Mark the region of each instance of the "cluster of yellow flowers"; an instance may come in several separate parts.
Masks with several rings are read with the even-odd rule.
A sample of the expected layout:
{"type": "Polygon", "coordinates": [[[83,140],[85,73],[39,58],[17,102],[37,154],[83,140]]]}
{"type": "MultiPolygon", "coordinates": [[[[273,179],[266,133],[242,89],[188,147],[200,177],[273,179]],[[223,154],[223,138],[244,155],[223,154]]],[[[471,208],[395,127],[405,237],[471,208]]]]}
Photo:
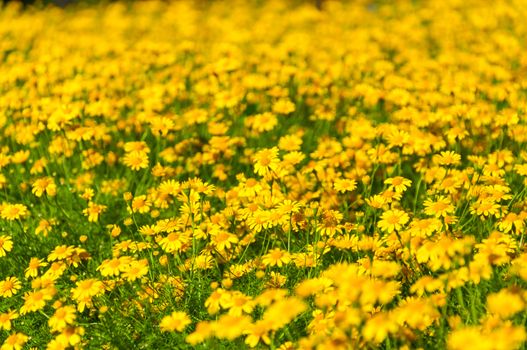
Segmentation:
{"type": "Polygon", "coordinates": [[[527,8],[523,0],[361,1],[340,2],[326,1],[321,11],[310,2],[146,2],[35,8],[8,3],[0,11],[0,350],[35,348],[238,348],[321,349],[381,348],[516,349],[527,341],[527,251],[525,241],[527,213],[527,8]]]}

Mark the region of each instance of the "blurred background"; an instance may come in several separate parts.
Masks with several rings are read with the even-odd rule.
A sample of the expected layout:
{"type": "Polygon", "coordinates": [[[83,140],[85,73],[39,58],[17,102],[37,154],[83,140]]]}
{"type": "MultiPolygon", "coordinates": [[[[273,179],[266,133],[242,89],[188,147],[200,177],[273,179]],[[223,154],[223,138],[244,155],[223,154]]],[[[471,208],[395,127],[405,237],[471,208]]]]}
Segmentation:
{"type": "MultiPolygon", "coordinates": [[[[52,4],[63,7],[69,4],[78,3],[97,3],[102,2],[99,0],[2,0],[2,3],[14,2],[18,2],[24,4],[24,5],[37,4],[45,5],[52,4]]],[[[306,1],[297,1],[300,2],[312,2],[317,8],[322,9],[324,0],[308,0],[306,1]]],[[[200,0],[200,2],[210,2],[214,0],[200,0]]],[[[135,0],[123,0],[126,2],[132,2],[135,0]]],[[[110,0],[111,1],[106,0],[105,2],[115,2],[110,0]]]]}

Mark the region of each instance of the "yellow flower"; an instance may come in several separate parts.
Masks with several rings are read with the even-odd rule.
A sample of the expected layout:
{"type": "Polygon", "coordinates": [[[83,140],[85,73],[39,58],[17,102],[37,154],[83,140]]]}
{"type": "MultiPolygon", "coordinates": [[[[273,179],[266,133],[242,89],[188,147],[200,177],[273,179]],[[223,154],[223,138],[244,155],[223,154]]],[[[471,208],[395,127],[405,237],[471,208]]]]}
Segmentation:
{"type": "Polygon", "coordinates": [[[393,188],[397,193],[401,193],[403,192],[411,185],[412,181],[403,177],[399,176],[394,177],[386,179],[383,183],[390,185],[390,188],[393,188]]]}
{"type": "Polygon", "coordinates": [[[132,212],[137,212],[143,214],[149,212],[152,204],[150,200],[148,199],[147,199],[146,195],[142,195],[140,196],[135,197],[132,201],[131,208],[132,212]]]}
{"type": "Polygon", "coordinates": [[[231,249],[232,245],[238,243],[238,238],[233,234],[223,230],[219,229],[213,229],[211,233],[211,243],[215,246],[218,251],[223,251],[227,249],[231,249]]]}
{"type": "Polygon", "coordinates": [[[19,151],[14,153],[11,158],[11,162],[16,163],[14,164],[19,164],[23,163],[28,159],[30,155],[30,151],[28,150],[21,150],[19,151]]]}
{"type": "Polygon", "coordinates": [[[514,168],[516,172],[520,175],[525,176],[527,176],[527,164],[517,164],[514,168]]]}
{"type": "Polygon", "coordinates": [[[213,325],[209,322],[203,321],[198,323],[197,322],[195,331],[187,336],[185,341],[192,345],[195,345],[204,341],[208,338],[213,334],[213,325]]]}
{"type": "Polygon", "coordinates": [[[271,131],[278,123],[278,119],[274,114],[267,112],[255,115],[247,118],[245,122],[253,130],[258,133],[261,133],[267,131],[271,131]]]}
{"type": "Polygon", "coordinates": [[[174,331],[183,332],[186,327],[192,322],[186,313],[181,311],[174,311],[171,315],[163,317],[160,323],[160,327],[163,332],[172,332],[174,331]]]}
{"type": "Polygon", "coordinates": [[[11,251],[13,247],[13,243],[10,236],[1,235],[0,238],[0,257],[2,257],[6,256],[6,252],[10,252],[11,251]]]}
{"type": "Polygon", "coordinates": [[[502,218],[498,224],[499,229],[506,233],[514,229],[516,233],[520,232],[524,229],[525,225],[525,217],[527,212],[523,212],[519,214],[514,213],[510,212],[506,216],[502,218]]]}
{"type": "Polygon", "coordinates": [[[384,231],[390,233],[394,231],[399,231],[409,220],[408,214],[403,211],[397,209],[393,209],[384,212],[381,216],[381,220],[378,223],[379,228],[384,231]]]}
{"type": "Polygon", "coordinates": [[[103,282],[93,278],[86,279],[76,282],[76,287],[72,288],[71,291],[72,298],[79,301],[87,297],[90,298],[104,293],[104,286],[103,282]]]}
{"type": "Polygon", "coordinates": [[[386,138],[387,141],[390,148],[399,147],[401,147],[405,145],[409,142],[410,138],[410,134],[408,132],[401,130],[392,130],[391,132],[387,133],[386,138]]]}
{"type": "Polygon", "coordinates": [[[249,228],[253,231],[257,233],[261,231],[265,228],[268,227],[270,214],[268,211],[264,210],[257,210],[251,214],[247,220],[247,224],[249,228]]]}
{"type": "Polygon", "coordinates": [[[88,217],[88,221],[91,222],[97,222],[101,213],[102,213],[107,210],[107,206],[98,204],[91,202],[88,203],[88,208],[87,208],[83,210],[83,214],[88,217]]]}
{"type": "Polygon", "coordinates": [[[300,299],[296,297],[286,297],[274,301],[265,311],[262,317],[262,320],[267,321],[272,330],[276,331],[288,325],[292,321],[299,315],[306,310],[306,304],[300,299]]]}
{"type": "MultiPolygon", "coordinates": [[[[50,265],[49,269],[45,272],[41,278],[45,280],[48,280],[53,281],[59,278],[64,273],[67,268],[67,264],[61,261],[62,262],[54,262],[50,265]]],[[[37,277],[33,282],[36,281],[40,281],[41,279],[37,277]]]]}
{"type": "Polygon", "coordinates": [[[187,242],[188,238],[183,235],[182,233],[178,232],[171,232],[165,237],[161,238],[158,242],[159,245],[165,252],[170,253],[180,251],[183,246],[183,244],[187,242]]]}
{"type": "Polygon", "coordinates": [[[52,332],[60,332],[65,329],[68,325],[72,325],[76,318],[76,311],[73,306],[65,305],[67,306],[60,307],[56,310],[54,314],[48,319],[48,324],[52,332]]]}
{"type": "Polygon", "coordinates": [[[487,298],[487,308],[489,312],[498,315],[502,318],[508,318],[521,311],[525,309],[526,304],[521,296],[508,290],[504,289],[496,293],[490,294],[487,298]]]}
{"type": "Polygon", "coordinates": [[[145,258],[140,260],[135,260],[131,262],[130,263],[124,270],[123,275],[123,277],[129,281],[134,281],[144,276],[148,273],[149,268],[148,266],[148,262],[145,258]]]}
{"type": "Polygon", "coordinates": [[[254,155],[254,167],[255,173],[259,175],[264,176],[272,172],[277,172],[279,167],[278,151],[278,147],[274,147],[270,149],[265,149],[261,150],[254,155]]]}
{"type": "Polygon", "coordinates": [[[34,196],[40,197],[45,193],[50,196],[55,196],[57,187],[52,178],[48,177],[44,177],[34,181],[33,185],[32,186],[32,193],[36,195],[34,196]]]}
{"type": "Polygon", "coordinates": [[[260,341],[269,346],[271,340],[268,333],[272,328],[272,322],[270,321],[260,320],[255,323],[250,325],[244,333],[248,335],[245,340],[245,344],[252,348],[256,347],[260,341]]]}
{"type": "Polygon", "coordinates": [[[289,114],[295,111],[295,105],[289,99],[283,98],[275,102],[272,107],[273,112],[279,114],[289,114]]]}
{"type": "Polygon", "coordinates": [[[101,262],[101,263],[97,269],[100,271],[101,275],[105,277],[110,276],[118,276],[122,272],[127,270],[132,259],[131,257],[125,256],[120,257],[116,257],[111,259],[107,259],[101,262]]]}
{"type": "Polygon", "coordinates": [[[204,305],[207,309],[208,313],[212,315],[217,313],[220,309],[221,308],[221,304],[228,298],[228,294],[224,289],[220,288],[218,288],[208,297],[204,304],[204,305]]]}
{"type": "Polygon", "coordinates": [[[75,347],[81,341],[81,337],[84,333],[84,327],[79,327],[69,326],[64,328],[60,334],[55,338],[60,345],[67,348],[69,346],[75,347]]]}
{"type": "Polygon", "coordinates": [[[343,218],[343,214],[337,211],[333,210],[325,210],[321,216],[320,221],[317,226],[317,228],[322,236],[334,236],[340,226],[340,222],[343,218]]]}
{"type": "Polygon", "coordinates": [[[252,298],[238,291],[236,291],[231,294],[228,303],[225,304],[225,307],[229,309],[229,314],[237,316],[244,314],[242,313],[250,314],[254,308],[254,303],[252,298]]]}
{"type": "Polygon", "coordinates": [[[434,201],[430,199],[425,200],[424,205],[426,214],[437,217],[445,217],[450,214],[454,212],[455,208],[451,203],[449,199],[443,196],[444,197],[440,197],[434,201]]]}
{"type": "Polygon", "coordinates": [[[501,206],[491,199],[488,198],[483,200],[478,201],[471,205],[470,210],[471,214],[475,214],[481,217],[486,217],[491,216],[500,217],[500,210],[501,206]]]}
{"type": "Polygon", "coordinates": [[[301,136],[294,134],[292,135],[285,135],[280,138],[279,141],[278,145],[279,149],[292,152],[293,151],[299,151],[301,148],[302,144],[302,140],[301,136]]]}
{"type": "Polygon", "coordinates": [[[37,277],[38,273],[38,269],[41,267],[47,266],[47,263],[45,262],[41,259],[34,257],[30,259],[29,266],[26,268],[25,273],[25,278],[34,277],[32,278],[37,277]]]}
{"type": "Polygon", "coordinates": [[[16,294],[21,287],[21,282],[15,277],[8,277],[4,280],[0,281],[0,297],[8,298],[16,294]]]}
{"type": "Polygon", "coordinates": [[[19,315],[15,311],[9,310],[9,311],[2,313],[0,313],[0,329],[3,329],[7,331],[11,330],[12,325],[11,322],[14,319],[18,318],[19,315]]]}
{"type": "Polygon", "coordinates": [[[35,291],[27,292],[23,295],[24,302],[23,306],[20,309],[20,314],[22,315],[40,310],[46,305],[46,302],[52,299],[52,295],[46,290],[39,290],[35,291]]]}
{"type": "Polygon", "coordinates": [[[64,260],[68,258],[73,255],[75,251],[75,246],[70,246],[62,245],[54,248],[53,250],[48,256],[47,260],[49,261],[64,260]]]}
{"type": "Polygon", "coordinates": [[[466,349],[466,344],[477,344],[478,349],[489,350],[493,349],[492,345],[491,340],[481,334],[481,331],[474,327],[469,327],[458,330],[456,330],[449,335],[448,344],[448,348],[451,350],[459,350],[466,349]]]}
{"type": "Polygon", "coordinates": [[[213,328],[214,332],[218,338],[222,339],[233,340],[238,337],[242,335],[245,330],[250,326],[251,322],[250,317],[244,315],[242,316],[235,316],[227,314],[222,316],[213,324],[213,328]]]}
{"type": "Polygon", "coordinates": [[[365,200],[367,204],[373,208],[378,209],[382,208],[386,203],[388,201],[382,195],[378,195],[378,194],[370,197],[365,200]]]}
{"type": "Polygon", "coordinates": [[[124,156],[123,163],[130,168],[135,171],[138,171],[145,168],[148,168],[149,164],[149,160],[148,155],[146,152],[142,151],[133,151],[128,153],[124,156]]]}
{"type": "Polygon", "coordinates": [[[281,267],[285,264],[288,264],[291,260],[291,259],[287,251],[284,251],[278,248],[274,248],[276,249],[271,249],[268,253],[262,256],[262,263],[267,266],[276,266],[281,267]]]}
{"type": "Polygon", "coordinates": [[[452,151],[445,151],[440,153],[440,155],[436,155],[434,159],[435,159],[436,163],[440,165],[448,165],[446,166],[452,165],[456,165],[460,164],[461,159],[460,155],[452,151]]]}
{"type": "Polygon", "coordinates": [[[91,201],[94,195],[95,195],[95,191],[91,188],[85,188],[83,192],[80,196],[82,198],[88,201],[91,201]]]}
{"type": "Polygon", "coordinates": [[[356,189],[357,185],[357,181],[350,179],[336,179],[334,183],[334,189],[339,192],[343,193],[346,192],[350,192],[356,189]]]}
{"type": "Polygon", "coordinates": [[[22,333],[13,333],[6,338],[4,342],[0,348],[0,350],[21,350],[26,342],[28,341],[29,337],[26,335],[22,333]]]}
{"type": "Polygon", "coordinates": [[[395,322],[385,313],[377,313],[367,321],[362,330],[362,334],[365,340],[373,342],[378,344],[385,340],[389,334],[395,333],[399,328],[396,322],[395,322]]]}
{"type": "Polygon", "coordinates": [[[149,148],[147,143],[143,141],[131,141],[125,143],[123,149],[124,147],[125,152],[129,153],[135,151],[141,152],[148,153],[150,152],[150,148],[149,148]]]}
{"type": "Polygon", "coordinates": [[[4,204],[0,205],[1,210],[0,213],[0,217],[3,217],[2,218],[10,221],[17,220],[26,216],[30,213],[29,212],[26,206],[22,204],[12,204],[6,203],[8,204],[4,204]]]}
{"type": "Polygon", "coordinates": [[[267,288],[279,288],[283,286],[284,286],[287,281],[287,277],[281,274],[274,271],[273,270],[270,274],[269,279],[266,283],[265,286],[267,288]]]}
{"type": "Polygon", "coordinates": [[[38,226],[35,229],[35,234],[38,235],[42,234],[45,237],[49,236],[48,235],[51,231],[53,226],[56,225],[56,221],[53,219],[48,220],[44,219],[40,219],[38,226]]]}
{"type": "Polygon", "coordinates": [[[41,159],[36,160],[30,170],[30,174],[34,175],[35,174],[39,174],[43,172],[47,165],[48,161],[44,158],[39,158],[41,159]]]}

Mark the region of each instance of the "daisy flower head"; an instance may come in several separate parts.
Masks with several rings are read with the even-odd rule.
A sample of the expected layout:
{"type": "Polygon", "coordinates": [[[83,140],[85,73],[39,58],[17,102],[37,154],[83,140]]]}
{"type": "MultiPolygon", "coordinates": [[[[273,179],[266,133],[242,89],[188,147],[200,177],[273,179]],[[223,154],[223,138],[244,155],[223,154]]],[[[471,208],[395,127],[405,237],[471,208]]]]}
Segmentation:
{"type": "Polygon", "coordinates": [[[339,192],[341,193],[350,192],[356,189],[357,187],[357,183],[355,180],[351,179],[336,179],[334,183],[334,189],[339,192]]]}
{"type": "Polygon", "coordinates": [[[124,157],[123,161],[124,165],[125,165],[134,171],[138,171],[142,169],[148,168],[149,164],[149,160],[148,155],[146,152],[142,151],[134,151],[127,153],[124,157]]]}
{"type": "Polygon", "coordinates": [[[20,290],[22,286],[20,281],[15,277],[7,277],[6,279],[2,280],[0,280],[0,297],[8,298],[16,294],[17,294],[18,290],[20,290]]]}
{"type": "Polygon", "coordinates": [[[12,310],[8,310],[8,311],[1,313],[0,314],[0,330],[2,329],[7,331],[11,330],[12,325],[11,321],[19,317],[18,313],[17,312],[12,310]]]}
{"type": "Polygon", "coordinates": [[[0,257],[2,257],[6,256],[6,253],[11,251],[13,247],[13,242],[10,236],[2,235],[0,237],[0,257]]]}
{"type": "Polygon", "coordinates": [[[270,173],[278,171],[279,165],[278,150],[277,146],[269,149],[263,149],[257,152],[254,156],[254,169],[255,173],[261,176],[265,176],[270,173]]]}
{"type": "Polygon", "coordinates": [[[385,211],[381,216],[381,220],[378,222],[378,226],[383,232],[391,233],[395,231],[399,231],[409,220],[409,217],[407,213],[401,210],[395,209],[385,211]]]}
{"type": "Polygon", "coordinates": [[[30,338],[28,336],[22,333],[17,332],[8,336],[3,343],[0,348],[2,350],[21,350],[30,338]]]}
{"type": "Polygon", "coordinates": [[[442,165],[448,166],[452,166],[459,165],[461,161],[461,156],[455,152],[453,151],[444,151],[434,157],[434,158],[437,164],[442,165]]]}
{"type": "Polygon", "coordinates": [[[395,192],[400,193],[401,193],[407,190],[407,188],[411,185],[412,181],[403,177],[399,176],[394,177],[386,179],[384,182],[385,184],[390,185],[390,189],[391,187],[395,192]]]}
{"type": "Polygon", "coordinates": [[[278,100],[274,103],[272,108],[273,112],[277,113],[278,114],[282,114],[286,115],[291,113],[295,111],[295,104],[288,99],[287,98],[283,98],[278,100]]]}
{"type": "Polygon", "coordinates": [[[49,177],[46,177],[38,179],[33,183],[32,188],[32,192],[35,196],[40,197],[44,194],[46,194],[49,196],[55,196],[57,187],[53,179],[49,177]]]}
{"type": "Polygon", "coordinates": [[[107,210],[107,206],[94,203],[95,202],[89,202],[88,204],[88,208],[87,208],[83,210],[83,214],[88,217],[88,221],[91,222],[97,222],[99,219],[100,214],[107,210]]]}
{"type": "Polygon", "coordinates": [[[163,317],[160,323],[160,327],[163,332],[171,332],[175,331],[179,332],[183,332],[186,327],[192,322],[186,313],[181,311],[176,311],[171,314],[167,316],[163,317]]]}
{"type": "Polygon", "coordinates": [[[25,205],[21,204],[15,204],[5,203],[1,205],[0,206],[0,217],[9,221],[17,220],[22,218],[28,215],[29,214],[29,210],[28,209],[25,205]]]}
{"type": "Polygon", "coordinates": [[[280,267],[284,265],[289,263],[291,260],[289,253],[278,248],[274,248],[276,249],[271,249],[267,254],[262,257],[262,263],[266,266],[276,266],[280,267]]]}
{"type": "Polygon", "coordinates": [[[425,210],[424,210],[427,215],[438,217],[444,217],[454,212],[455,208],[451,201],[446,197],[442,196],[435,200],[429,199],[425,200],[424,204],[425,210]]]}

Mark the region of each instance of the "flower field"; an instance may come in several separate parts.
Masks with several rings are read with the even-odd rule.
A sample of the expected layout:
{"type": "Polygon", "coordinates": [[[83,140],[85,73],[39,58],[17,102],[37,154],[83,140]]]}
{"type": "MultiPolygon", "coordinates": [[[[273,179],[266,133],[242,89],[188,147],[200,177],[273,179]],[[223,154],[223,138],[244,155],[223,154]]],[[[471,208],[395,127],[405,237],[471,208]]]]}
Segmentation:
{"type": "Polygon", "coordinates": [[[0,15],[0,349],[413,349],[527,349],[527,113],[527,3],[523,0],[371,1],[325,2],[317,9],[314,1],[134,2],[25,7],[14,2],[2,6],[0,15]]]}

